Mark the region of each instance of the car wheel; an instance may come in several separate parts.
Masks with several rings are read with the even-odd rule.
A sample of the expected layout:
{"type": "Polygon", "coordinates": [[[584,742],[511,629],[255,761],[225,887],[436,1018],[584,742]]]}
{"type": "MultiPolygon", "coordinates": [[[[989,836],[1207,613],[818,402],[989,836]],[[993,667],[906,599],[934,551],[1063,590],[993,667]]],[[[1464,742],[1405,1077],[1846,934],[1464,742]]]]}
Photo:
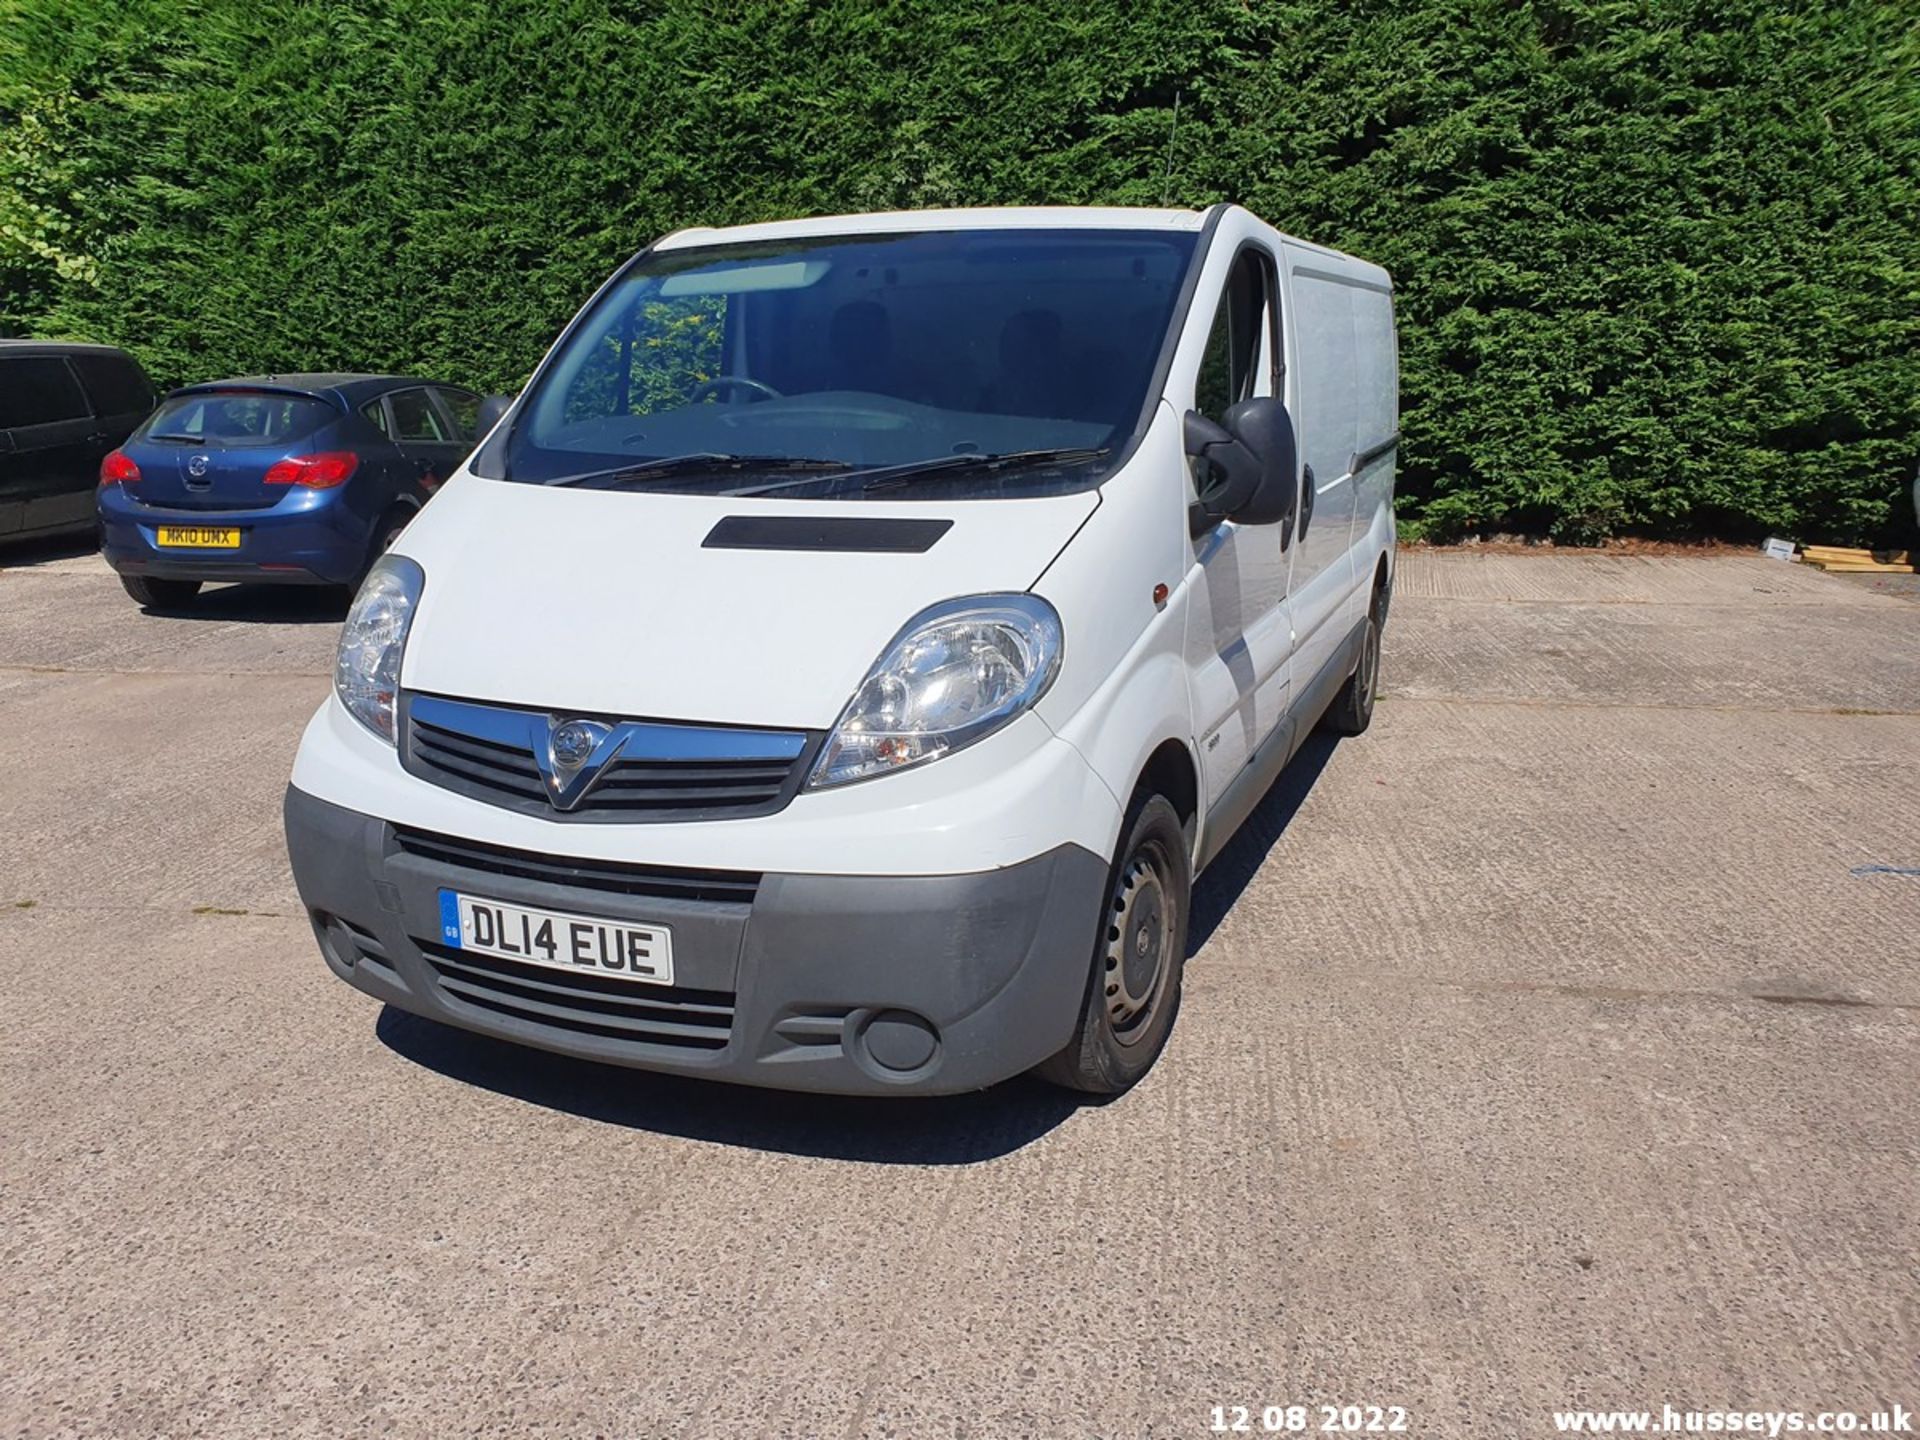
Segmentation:
{"type": "Polygon", "coordinates": [[[373,564],[390,550],[417,512],[405,507],[396,507],[383,515],[374,528],[372,542],[365,562],[360,572],[346,587],[350,599],[357,594],[373,564]]]}
{"type": "Polygon", "coordinates": [[[1179,1004],[1190,908],[1191,870],[1186,832],[1173,805],[1163,796],[1141,792],[1131,805],[1113,866],[1097,935],[1082,1011],[1068,1046],[1035,1069],[1040,1078],[1076,1091],[1107,1096],[1122,1094],[1147,1073],[1167,1043],[1179,1004]]]}
{"type": "Polygon", "coordinates": [[[1358,736],[1368,728],[1374,708],[1379,672],[1382,628],[1385,608],[1384,590],[1375,589],[1362,636],[1361,654],[1355,669],[1322,719],[1323,727],[1340,736],[1358,736]]]}
{"type": "Polygon", "coordinates": [[[183,608],[191,602],[202,588],[202,582],[142,576],[121,576],[121,582],[127,594],[142,607],[155,610],[167,610],[183,608]]]}

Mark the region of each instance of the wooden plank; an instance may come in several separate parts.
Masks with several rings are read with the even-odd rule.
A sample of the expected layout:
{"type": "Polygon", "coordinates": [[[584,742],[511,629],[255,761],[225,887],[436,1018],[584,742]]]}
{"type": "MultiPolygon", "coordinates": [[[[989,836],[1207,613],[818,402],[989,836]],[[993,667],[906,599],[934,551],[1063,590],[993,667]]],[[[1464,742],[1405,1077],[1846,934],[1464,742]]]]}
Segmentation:
{"type": "Polygon", "coordinates": [[[1820,563],[1828,561],[1846,561],[1891,564],[1912,564],[1919,560],[1912,552],[1904,550],[1871,551],[1862,549],[1820,546],[1805,546],[1802,550],[1803,558],[1813,563],[1820,563]]]}
{"type": "Polygon", "coordinates": [[[1920,568],[1909,564],[1883,564],[1871,561],[1828,561],[1830,562],[1812,562],[1825,573],[1886,573],[1909,574],[1920,573],[1920,568]]]}

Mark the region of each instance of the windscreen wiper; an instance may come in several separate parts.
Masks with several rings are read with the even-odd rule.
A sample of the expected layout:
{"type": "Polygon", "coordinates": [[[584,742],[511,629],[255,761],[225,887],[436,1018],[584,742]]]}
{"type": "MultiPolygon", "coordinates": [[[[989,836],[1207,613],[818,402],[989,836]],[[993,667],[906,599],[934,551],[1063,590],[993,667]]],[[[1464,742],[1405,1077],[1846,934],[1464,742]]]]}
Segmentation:
{"type": "Polygon", "coordinates": [[[902,487],[930,477],[945,478],[956,473],[987,472],[1034,468],[1047,465],[1070,465],[1092,463],[1110,454],[1108,447],[1066,447],[995,453],[962,453],[864,471],[862,491],[867,493],[902,487]]]}
{"type": "Polygon", "coordinates": [[[689,474],[751,470],[766,473],[834,473],[851,468],[845,461],[769,455],[741,455],[722,452],[695,452],[682,455],[642,461],[598,471],[558,478],[543,483],[553,487],[596,485],[611,489],[630,483],[677,477],[689,474]]]}

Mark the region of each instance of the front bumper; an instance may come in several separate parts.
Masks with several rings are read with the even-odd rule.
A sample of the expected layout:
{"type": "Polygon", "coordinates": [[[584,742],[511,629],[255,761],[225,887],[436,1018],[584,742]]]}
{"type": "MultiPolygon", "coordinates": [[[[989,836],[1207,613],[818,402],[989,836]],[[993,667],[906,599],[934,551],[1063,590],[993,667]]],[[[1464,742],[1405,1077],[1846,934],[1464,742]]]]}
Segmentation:
{"type": "Polygon", "coordinates": [[[352,510],[337,492],[291,493],[286,500],[270,508],[229,510],[185,510],[142,505],[110,486],[101,489],[98,506],[104,559],[119,574],[214,582],[345,584],[356,579],[366,564],[371,540],[371,521],[352,510]],[[161,548],[156,535],[162,525],[234,528],[241,532],[241,545],[232,551],[161,548]]]}
{"type": "Polygon", "coordinates": [[[774,1087],[841,1093],[942,1093],[978,1089],[1026,1070],[1068,1043],[1083,998],[1109,868],[1101,856],[1071,843],[1007,868],[962,875],[870,876],[686,871],[570,860],[412,832],[288,787],[284,814],[295,880],[328,964],[341,978],[391,1005],[456,1026],[584,1059],[774,1087]],[[668,926],[673,931],[675,985],[656,987],[482,959],[438,946],[441,887],[530,906],[668,926]]]}

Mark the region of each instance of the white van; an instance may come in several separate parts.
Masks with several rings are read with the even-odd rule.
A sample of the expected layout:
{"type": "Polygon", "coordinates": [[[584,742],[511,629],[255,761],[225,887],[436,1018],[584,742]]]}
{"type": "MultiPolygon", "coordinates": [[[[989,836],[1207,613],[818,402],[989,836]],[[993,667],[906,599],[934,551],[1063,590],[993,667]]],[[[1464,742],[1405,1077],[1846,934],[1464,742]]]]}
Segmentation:
{"type": "Polygon", "coordinates": [[[932,1093],[978,1088],[1030,1069],[1083,1092],[1118,1093],[1144,1074],[1165,1044],[1179,1000],[1191,887],[1318,721],[1351,735],[1368,725],[1393,574],[1397,367],[1389,275],[1377,266],[1283,236],[1241,208],[1208,210],[1014,209],[886,214],[678,232],[637,256],[593,296],[480,447],[375,568],[345,622],[334,691],[306,730],[285,802],[292,868],[328,965],[377,999],[456,1026],[599,1061],[803,1090],[932,1093]]]}

